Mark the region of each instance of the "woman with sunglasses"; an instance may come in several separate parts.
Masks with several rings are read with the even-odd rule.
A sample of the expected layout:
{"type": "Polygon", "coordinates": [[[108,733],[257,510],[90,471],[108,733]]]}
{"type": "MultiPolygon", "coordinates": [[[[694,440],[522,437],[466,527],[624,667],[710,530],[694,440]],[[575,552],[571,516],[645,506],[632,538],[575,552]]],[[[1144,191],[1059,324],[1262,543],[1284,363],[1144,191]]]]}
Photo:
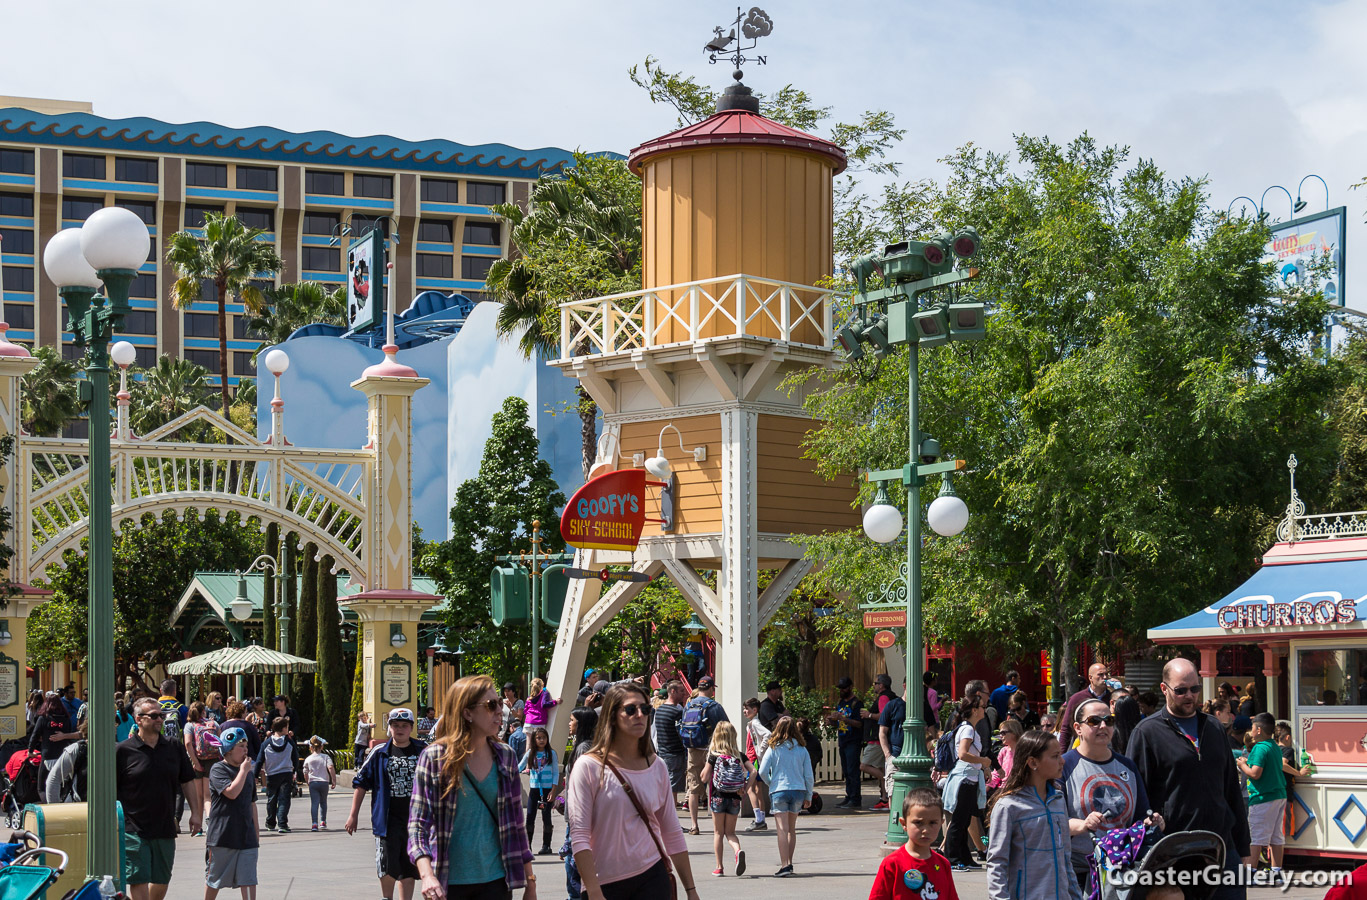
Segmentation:
{"type": "Polygon", "coordinates": [[[1111,829],[1128,827],[1140,821],[1163,828],[1162,817],[1156,813],[1146,819],[1150,800],[1133,761],[1112,751],[1110,744],[1116,723],[1108,702],[1094,699],[1079,704],[1074,715],[1074,731],[1078,737],[1078,745],[1065,753],[1062,779],[1072,841],[1072,867],[1085,897],[1089,872],[1088,858],[1093,854],[1095,838],[1111,829]]]}
{"type": "Polygon", "coordinates": [[[518,759],[510,748],[496,739],[504,722],[495,682],[487,675],[466,676],[453,684],[443,699],[436,739],[419,756],[413,783],[408,828],[408,854],[418,867],[423,900],[507,900],[515,889],[524,888],[523,900],[536,899],[536,879],[532,866],[533,858],[523,820],[518,759]]]}
{"type": "Polygon", "coordinates": [[[566,808],[574,857],[584,889],[580,900],[662,900],[673,895],[671,883],[676,869],[687,900],[697,900],[697,891],[676,809],[666,764],[655,754],[649,736],[650,703],[643,686],[626,681],[610,687],[599,710],[599,721],[591,748],[575,765],[569,779],[566,808]]]}

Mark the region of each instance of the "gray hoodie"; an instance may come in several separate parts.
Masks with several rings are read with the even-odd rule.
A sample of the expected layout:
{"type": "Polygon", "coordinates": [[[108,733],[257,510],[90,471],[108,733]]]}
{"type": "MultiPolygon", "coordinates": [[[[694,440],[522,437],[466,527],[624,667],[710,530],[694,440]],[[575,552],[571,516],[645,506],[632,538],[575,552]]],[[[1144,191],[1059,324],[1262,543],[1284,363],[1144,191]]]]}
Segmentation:
{"type": "Polygon", "coordinates": [[[263,773],[267,776],[292,773],[297,752],[295,745],[287,735],[273,734],[262,744],[256,762],[256,773],[258,777],[263,773]]]}
{"type": "Polygon", "coordinates": [[[991,809],[987,874],[988,897],[992,900],[1081,900],[1081,892],[1071,864],[1071,841],[1068,831],[1068,816],[1063,794],[1051,783],[1044,800],[1031,788],[1009,795],[998,795],[991,809]]]}

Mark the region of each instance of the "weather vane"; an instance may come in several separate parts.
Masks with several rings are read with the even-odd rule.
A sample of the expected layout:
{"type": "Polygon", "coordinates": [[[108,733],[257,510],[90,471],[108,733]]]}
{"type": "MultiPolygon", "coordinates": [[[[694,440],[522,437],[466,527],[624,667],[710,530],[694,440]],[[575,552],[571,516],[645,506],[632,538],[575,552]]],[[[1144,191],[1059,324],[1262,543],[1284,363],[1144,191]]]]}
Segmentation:
{"type": "Polygon", "coordinates": [[[760,38],[770,35],[773,29],[772,19],[766,12],[758,7],[753,7],[744,15],[738,6],[736,18],[728,35],[721,26],[714,27],[715,37],[703,47],[709,54],[709,63],[716,64],[720,59],[729,59],[735,67],[733,77],[739,82],[743,76],[741,66],[753,60],[758,65],[767,65],[767,56],[761,55],[747,57],[744,53],[755,49],[760,38]],[[750,43],[745,45],[747,39],[750,43]]]}

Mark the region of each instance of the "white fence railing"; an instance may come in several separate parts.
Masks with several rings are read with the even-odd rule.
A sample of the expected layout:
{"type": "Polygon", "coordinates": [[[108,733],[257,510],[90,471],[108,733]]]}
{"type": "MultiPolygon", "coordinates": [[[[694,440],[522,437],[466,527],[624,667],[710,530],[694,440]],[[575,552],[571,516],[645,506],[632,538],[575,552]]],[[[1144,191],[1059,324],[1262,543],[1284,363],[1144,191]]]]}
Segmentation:
{"type": "Polygon", "coordinates": [[[746,275],[732,275],[561,304],[561,358],[650,348],[711,337],[761,337],[828,349],[833,342],[831,290],[746,275]]]}

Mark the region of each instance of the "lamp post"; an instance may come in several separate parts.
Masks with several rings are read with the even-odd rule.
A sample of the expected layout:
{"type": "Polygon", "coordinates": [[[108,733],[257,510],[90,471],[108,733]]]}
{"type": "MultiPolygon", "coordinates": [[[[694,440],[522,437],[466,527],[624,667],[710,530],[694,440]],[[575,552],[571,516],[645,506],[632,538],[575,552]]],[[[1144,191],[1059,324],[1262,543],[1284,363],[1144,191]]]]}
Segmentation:
{"type": "MultiPolygon", "coordinates": [[[[279,645],[282,649],[288,646],[289,628],[289,618],[285,607],[283,587],[277,560],[269,554],[260,554],[239,576],[239,595],[245,598],[245,584],[242,576],[259,568],[263,570],[268,567],[275,576],[277,597],[275,606],[279,628],[279,645]]],[[[263,603],[271,603],[271,598],[263,596],[263,603]]],[[[278,692],[283,693],[282,685],[277,684],[278,692]]]]}
{"type": "Polygon", "coordinates": [[[1307,206],[1306,201],[1302,199],[1302,189],[1305,182],[1311,179],[1315,179],[1320,181],[1325,191],[1325,210],[1329,210],[1329,190],[1327,184],[1322,177],[1315,174],[1309,174],[1302,179],[1298,186],[1297,196],[1293,208],[1293,213],[1299,213],[1307,206]]]}
{"type": "MultiPolygon", "coordinates": [[[[907,490],[907,546],[902,578],[885,587],[882,596],[861,606],[891,611],[906,605],[906,714],[901,751],[896,759],[886,838],[889,843],[903,843],[907,837],[897,818],[908,790],[930,786],[931,760],[925,748],[924,692],[915,681],[924,657],[921,611],[921,516],[919,490],[928,475],[947,475],[964,467],[963,460],[940,461],[940,443],[919,430],[919,350],[954,341],[974,341],[985,336],[984,303],[958,301],[954,285],[977,276],[977,268],[955,269],[955,259],[966,259],[977,254],[980,240],[976,230],[967,228],[926,241],[903,241],[886,247],[881,255],[868,255],[852,261],[850,268],[859,288],[858,313],[840,332],[839,343],[849,361],[863,360],[867,350],[880,360],[891,354],[895,345],[907,345],[909,462],[898,469],[868,472],[865,478],[880,485],[876,500],[863,517],[866,534],[878,543],[892,543],[902,534],[903,515],[890,503],[885,484],[899,480],[907,490]],[[945,288],[952,290],[949,300],[921,304],[925,294],[945,288]],[[882,277],[884,288],[870,291],[866,285],[875,274],[882,277]]],[[[955,534],[965,526],[968,512],[948,481],[933,504],[929,524],[941,534],[955,534]]]]}
{"type": "Polygon", "coordinates": [[[87,875],[97,877],[121,874],[116,810],[114,692],[114,626],[112,584],[112,517],[109,411],[109,343],[131,309],[128,299],[130,285],[150,251],[150,234],[138,215],[118,207],[107,207],[94,212],[80,228],[64,230],[50,239],[43,253],[43,266],[68,307],[70,329],[78,345],[85,348],[87,380],[82,385],[90,422],[88,478],[89,516],[89,588],[87,673],[90,695],[88,767],[87,875]],[[102,283],[108,297],[97,293],[102,283]]]}
{"type": "MultiPolygon", "coordinates": [[[[237,574],[237,589],[235,598],[230,605],[232,617],[239,622],[245,622],[250,619],[253,611],[253,605],[247,594],[247,586],[244,573],[240,571],[237,574]]],[[[235,676],[235,695],[240,698],[243,696],[243,677],[240,673],[235,676]]],[[[245,630],[239,625],[239,647],[246,646],[247,642],[245,630]]]]}

